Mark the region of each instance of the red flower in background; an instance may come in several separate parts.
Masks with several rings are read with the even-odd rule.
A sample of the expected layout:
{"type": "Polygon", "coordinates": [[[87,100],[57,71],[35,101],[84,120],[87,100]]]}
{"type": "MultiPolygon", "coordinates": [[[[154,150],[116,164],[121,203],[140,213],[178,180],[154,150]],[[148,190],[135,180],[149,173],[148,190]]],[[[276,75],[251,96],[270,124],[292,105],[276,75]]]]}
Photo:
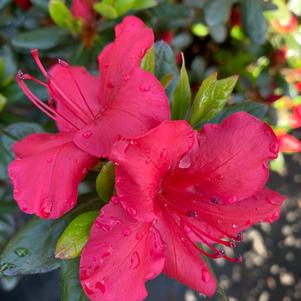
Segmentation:
{"type": "Polygon", "coordinates": [[[298,26],[298,20],[296,16],[292,15],[290,19],[288,21],[284,20],[279,20],[275,19],[271,22],[276,31],[280,33],[290,33],[296,31],[298,26]]]}
{"type": "Polygon", "coordinates": [[[110,157],[116,164],[116,188],[117,194],[103,209],[93,225],[89,240],[84,249],[81,257],[80,278],[85,291],[91,300],[115,301],[122,300],[140,301],[147,296],[145,282],[156,277],[161,271],[203,294],[212,296],[216,288],[215,279],[199,254],[214,258],[223,257],[234,262],[239,262],[242,258],[230,258],[216,244],[232,248],[242,239],[241,231],[261,221],[272,222],[278,219],[281,205],[284,199],[280,194],[264,187],[269,175],[268,161],[277,157],[278,151],[278,142],[271,128],[253,116],[240,112],[228,117],[219,125],[210,124],[205,126],[201,132],[196,132],[184,121],[166,121],[146,134],[134,139],[121,139],[114,146],[110,157]],[[202,244],[202,248],[197,247],[196,243],[202,244]]]}
{"type": "Polygon", "coordinates": [[[30,0],[15,0],[16,5],[21,9],[25,11],[29,9],[30,9],[30,8],[32,5],[30,0]]]}
{"type": "Polygon", "coordinates": [[[92,21],[93,22],[96,17],[96,13],[93,8],[93,6],[96,1],[94,0],[73,0],[71,6],[71,12],[73,16],[73,17],[81,19],[85,25],[89,25],[92,21]]]}
{"type": "Polygon", "coordinates": [[[90,75],[84,67],[72,67],[60,60],[48,73],[41,64],[36,49],[33,54],[37,64],[47,80],[45,84],[29,75],[18,73],[17,80],[21,88],[31,101],[47,115],[55,121],[60,132],[56,134],[32,134],[14,145],[14,151],[17,158],[9,165],[9,174],[14,186],[14,197],[22,211],[29,213],[34,213],[43,218],[56,218],[73,208],[76,202],[78,185],[89,169],[95,165],[98,157],[105,157],[109,155],[112,145],[120,135],[127,137],[133,137],[144,133],[169,118],[169,107],[167,97],[159,81],[150,73],[143,71],[140,67],[140,62],[148,48],[152,46],[154,39],[152,30],[146,27],[141,20],[134,17],[127,17],[120,25],[116,26],[116,40],[107,46],[99,56],[99,62],[100,78],[90,75]],[[25,80],[33,80],[47,88],[50,99],[48,104],[43,102],[25,86],[25,80]]]}
{"type": "Polygon", "coordinates": [[[300,152],[301,150],[301,143],[298,139],[293,136],[286,133],[281,134],[277,135],[278,136],[279,144],[279,151],[282,152],[300,152]]]}

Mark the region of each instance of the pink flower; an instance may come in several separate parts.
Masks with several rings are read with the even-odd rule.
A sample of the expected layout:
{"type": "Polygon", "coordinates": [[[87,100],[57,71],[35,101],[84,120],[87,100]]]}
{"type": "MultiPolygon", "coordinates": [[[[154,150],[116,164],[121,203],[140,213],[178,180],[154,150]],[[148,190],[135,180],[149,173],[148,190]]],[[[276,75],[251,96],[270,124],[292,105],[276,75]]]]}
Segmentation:
{"type": "Polygon", "coordinates": [[[279,151],[282,152],[291,152],[289,153],[296,152],[301,152],[301,142],[293,136],[285,133],[284,134],[280,134],[278,137],[279,143],[279,151]]]}
{"type": "Polygon", "coordinates": [[[14,186],[14,197],[22,210],[28,213],[34,213],[43,218],[57,218],[72,208],[76,202],[78,185],[88,170],[96,164],[99,157],[105,157],[109,155],[112,145],[120,135],[127,137],[133,137],[144,133],[169,118],[169,109],[167,97],[164,90],[157,79],[151,74],[140,69],[140,62],[146,51],[153,43],[153,32],[138,19],[134,17],[127,17],[120,25],[116,26],[116,40],[105,48],[99,57],[100,78],[90,75],[84,67],[72,67],[60,60],[48,73],[42,65],[35,49],[33,55],[37,64],[48,81],[43,83],[29,75],[19,73],[17,77],[18,82],[24,92],[32,102],[51,118],[55,120],[60,132],[56,134],[33,134],[13,145],[16,158],[9,166],[9,174],[14,186]],[[24,80],[33,80],[47,88],[50,99],[48,104],[44,103],[28,89],[24,80]]]}
{"type": "Polygon", "coordinates": [[[124,300],[141,301],[148,295],[144,283],[156,277],[161,271],[197,291],[209,296],[214,294],[216,288],[215,279],[199,254],[214,258],[223,257],[234,262],[240,262],[242,257],[230,258],[217,244],[232,248],[242,239],[241,231],[259,222],[272,222],[278,219],[280,212],[280,206],[284,199],[280,194],[264,187],[269,175],[268,161],[277,157],[278,151],[278,142],[271,128],[256,118],[240,111],[227,118],[220,125],[206,124],[201,132],[196,132],[184,121],[166,121],[146,134],[134,139],[122,139],[115,144],[110,158],[116,163],[116,186],[117,196],[112,198],[109,204],[104,207],[93,225],[89,240],[82,253],[80,270],[81,282],[86,293],[91,300],[114,301],[124,300]],[[201,244],[202,248],[197,247],[196,243],[201,244]]]}

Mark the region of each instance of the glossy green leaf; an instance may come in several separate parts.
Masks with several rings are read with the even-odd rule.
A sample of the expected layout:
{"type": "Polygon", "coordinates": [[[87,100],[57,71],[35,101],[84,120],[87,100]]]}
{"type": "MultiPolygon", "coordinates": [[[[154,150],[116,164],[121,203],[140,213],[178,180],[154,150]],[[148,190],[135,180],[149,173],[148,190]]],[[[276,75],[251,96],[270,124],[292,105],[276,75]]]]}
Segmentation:
{"type": "Polygon", "coordinates": [[[133,5],[132,8],[136,10],[140,10],[150,8],[156,6],[158,4],[156,0],[136,0],[133,5]]]}
{"type": "Polygon", "coordinates": [[[44,273],[50,271],[59,267],[59,260],[55,258],[54,253],[57,242],[58,239],[65,228],[74,218],[83,212],[99,209],[101,203],[98,197],[89,195],[80,198],[79,203],[73,211],[59,219],[55,220],[45,220],[35,217],[21,227],[11,239],[7,243],[0,257],[0,274],[2,273],[7,276],[12,276],[26,274],[44,273]]]}
{"type": "Polygon", "coordinates": [[[267,111],[268,107],[265,105],[261,103],[251,102],[245,102],[243,103],[235,104],[227,107],[218,115],[210,122],[219,123],[225,118],[236,112],[238,112],[243,111],[253,115],[260,119],[263,119],[267,111]]]}
{"type": "Polygon", "coordinates": [[[263,14],[263,8],[262,10],[261,0],[242,0],[241,3],[242,17],[242,21],[245,32],[247,33],[251,40],[253,42],[258,45],[262,45],[265,41],[266,34],[267,30],[267,23],[263,14]]]}
{"type": "Polygon", "coordinates": [[[155,51],[154,47],[151,47],[146,53],[141,63],[141,66],[143,70],[150,72],[153,74],[154,74],[155,70],[155,51]]]}
{"type": "Polygon", "coordinates": [[[19,34],[12,39],[13,46],[26,49],[32,49],[37,48],[41,50],[45,50],[50,49],[60,44],[65,41],[68,36],[68,32],[64,29],[56,27],[46,27],[22,33],[19,34]]]}
{"type": "Polygon", "coordinates": [[[60,237],[57,243],[55,251],[55,257],[62,259],[71,259],[80,256],[81,252],[87,241],[89,236],[90,230],[94,221],[100,212],[96,211],[90,211],[92,212],[87,212],[80,215],[73,220],[66,228],[60,237]]]}
{"type": "Polygon", "coordinates": [[[206,5],[204,7],[204,13],[206,24],[211,27],[226,23],[228,21],[232,4],[232,0],[209,0],[211,1],[207,1],[206,5]]]}
{"type": "Polygon", "coordinates": [[[85,294],[82,289],[79,278],[79,259],[75,259],[71,260],[62,260],[61,263],[61,271],[60,275],[61,281],[61,301],[86,301],[90,300],[85,296],[85,294]]]}
{"type": "Polygon", "coordinates": [[[99,196],[103,201],[108,202],[112,196],[114,191],[115,183],[115,171],[114,164],[110,161],[109,160],[102,168],[97,177],[96,182],[96,190],[99,196]]]}
{"type": "Polygon", "coordinates": [[[233,90],[238,78],[237,76],[233,76],[222,80],[217,80],[217,75],[218,74],[214,73],[206,79],[202,83],[195,97],[193,104],[190,118],[190,122],[193,127],[197,126],[198,124],[206,122],[216,116],[224,107],[227,101],[233,90]]]}
{"type": "Polygon", "coordinates": [[[80,27],[78,23],[74,20],[72,15],[70,11],[63,1],[61,0],[51,0],[49,3],[49,12],[51,17],[56,24],[60,27],[69,29],[72,33],[76,33],[80,31],[80,27]]]}
{"type": "Polygon", "coordinates": [[[181,119],[185,119],[186,115],[191,103],[191,90],[188,76],[187,71],[185,65],[185,61],[183,53],[182,56],[182,65],[180,73],[180,78],[178,82],[177,86],[172,96],[171,101],[171,113],[172,119],[176,120],[181,119]]]}
{"type": "Polygon", "coordinates": [[[118,12],[115,8],[115,7],[111,5],[104,2],[99,2],[94,5],[94,9],[100,14],[104,17],[110,19],[114,19],[118,17],[119,16],[118,12]]]}
{"type": "Polygon", "coordinates": [[[135,0],[116,0],[114,6],[114,7],[118,13],[119,16],[126,14],[130,9],[132,9],[135,2],[135,0]]]}
{"type": "Polygon", "coordinates": [[[7,101],[4,95],[0,94],[0,112],[3,110],[7,101]]]}

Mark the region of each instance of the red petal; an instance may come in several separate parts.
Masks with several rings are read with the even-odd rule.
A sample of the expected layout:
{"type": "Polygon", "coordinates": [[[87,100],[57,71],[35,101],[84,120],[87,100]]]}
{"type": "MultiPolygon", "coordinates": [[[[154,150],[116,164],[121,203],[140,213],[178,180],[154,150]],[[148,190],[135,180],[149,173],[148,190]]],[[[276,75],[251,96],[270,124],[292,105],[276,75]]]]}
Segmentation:
{"type": "Polygon", "coordinates": [[[9,165],[9,174],[14,186],[14,197],[20,207],[24,212],[32,214],[33,213],[43,218],[58,218],[74,207],[76,203],[78,186],[89,168],[93,167],[97,163],[97,158],[91,156],[77,148],[72,141],[72,135],[60,133],[62,134],[33,134],[16,143],[14,149],[18,158],[9,165]]]}
{"type": "Polygon", "coordinates": [[[164,120],[169,118],[169,109],[168,100],[164,90],[159,81],[152,75],[137,68],[131,74],[131,78],[124,82],[117,95],[114,95],[115,99],[111,98],[111,104],[97,119],[97,120],[88,126],[84,127],[75,137],[75,142],[79,147],[92,155],[105,157],[109,155],[112,146],[119,136],[130,137],[128,138],[143,134],[152,128],[158,125],[164,120]],[[89,138],[85,133],[90,133],[89,138]]]}
{"type": "Polygon", "coordinates": [[[111,203],[103,208],[100,215],[95,222],[91,231],[90,238],[84,249],[81,257],[80,272],[81,282],[86,293],[90,300],[95,301],[141,301],[148,295],[145,286],[145,282],[156,277],[162,271],[164,264],[164,247],[159,234],[149,223],[137,222],[128,215],[119,204],[112,203],[116,199],[112,199],[111,203]]]}
{"type": "MultiPolygon", "coordinates": [[[[79,128],[82,128],[84,125],[89,123],[96,115],[100,109],[100,102],[98,97],[99,83],[99,79],[88,73],[86,69],[82,67],[70,67],[67,63],[63,62],[52,67],[49,73],[50,75],[50,80],[48,83],[48,90],[50,95],[56,102],[57,111],[79,128]],[[66,101],[66,97],[70,100],[71,104],[66,101]]],[[[62,121],[58,121],[58,128],[63,131],[70,131],[70,125],[62,121]]]]}
{"type": "Polygon", "coordinates": [[[88,25],[93,19],[96,15],[95,12],[92,7],[95,2],[95,0],[72,0],[71,10],[73,17],[82,19],[84,23],[88,25]]]}
{"type": "Polygon", "coordinates": [[[153,45],[154,39],[153,31],[149,28],[139,19],[133,16],[128,16],[123,19],[122,23],[115,27],[115,33],[116,37],[115,41],[107,46],[98,58],[99,64],[101,89],[100,92],[102,104],[107,105],[119,94],[119,90],[123,86],[125,81],[132,77],[132,74],[135,69],[140,66],[140,63],[147,50],[153,45]]]}
{"type": "Polygon", "coordinates": [[[135,218],[143,220],[151,220],[155,218],[153,201],[160,188],[161,179],[169,169],[176,164],[183,155],[191,147],[195,133],[185,121],[165,121],[159,126],[150,131],[145,135],[133,140],[128,140],[124,139],[116,143],[112,151],[110,159],[118,163],[116,170],[116,188],[118,195],[122,200],[122,204],[135,218]]]}
{"type": "Polygon", "coordinates": [[[301,142],[293,136],[288,134],[285,134],[278,137],[280,146],[280,152],[300,152],[301,150],[301,142]]]}
{"type": "Polygon", "coordinates": [[[186,187],[197,185],[198,189],[203,193],[212,197],[214,196],[226,202],[234,202],[251,196],[261,191],[269,176],[268,161],[277,157],[279,147],[277,139],[271,128],[266,124],[255,117],[243,112],[239,112],[232,115],[227,118],[219,125],[205,125],[198,139],[199,144],[195,143],[191,152],[184,158],[187,162],[188,169],[179,168],[176,172],[177,176],[172,175],[170,180],[173,186],[178,187],[186,187]]]}
{"type": "Polygon", "coordinates": [[[197,246],[186,236],[184,231],[180,228],[172,217],[170,217],[168,213],[163,213],[159,217],[155,226],[159,231],[167,247],[165,254],[165,264],[163,272],[169,276],[199,292],[208,296],[213,296],[216,289],[215,279],[206,265],[197,249],[197,246]]]}

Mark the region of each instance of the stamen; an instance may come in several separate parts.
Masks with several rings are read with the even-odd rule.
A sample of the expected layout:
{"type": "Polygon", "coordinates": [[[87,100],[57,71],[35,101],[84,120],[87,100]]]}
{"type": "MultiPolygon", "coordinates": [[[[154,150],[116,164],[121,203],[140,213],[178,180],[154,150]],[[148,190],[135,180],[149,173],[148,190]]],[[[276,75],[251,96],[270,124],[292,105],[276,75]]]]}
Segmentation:
{"type": "Polygon", "coordinates": [[[47,72],[40,60],[39,56],[38,55],[38,49],[34,49],[30,51],[32,52],[31,53],[34,59],[40,70],[43,74],[46,78],[47,76],[47,72]]]}
{"type": "Polygon", "coordinates": [[[95,116],[92,110],[88,104],[88,103],[78,83],[70,69],[70,68],[69,64],[65,61],[59,58],[58,63],[67,69],[73,81],[76,86],[79,93],[80,94],[83,101],[85,105],[94,120],[94,118],[95,116]]]}

